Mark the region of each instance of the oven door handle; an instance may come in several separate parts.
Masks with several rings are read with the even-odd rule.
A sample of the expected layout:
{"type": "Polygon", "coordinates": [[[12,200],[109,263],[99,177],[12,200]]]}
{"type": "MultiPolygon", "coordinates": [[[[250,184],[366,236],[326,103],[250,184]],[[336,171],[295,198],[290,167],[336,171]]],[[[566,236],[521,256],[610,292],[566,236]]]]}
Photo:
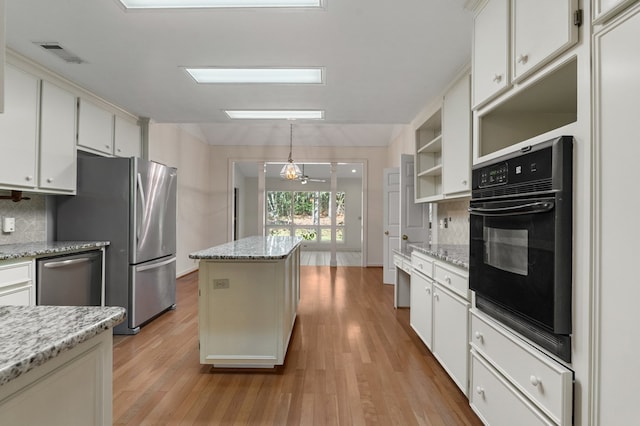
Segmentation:
{"type": "Polygon", "coordinates": [[[542,201],[540,202],[536,202],[518,205],[517,206],[497,208],[492,208],[470,207],[468,210],[470,214],[481,216],[510,216],[530,214],[543,213],[550,211],[554,208],[555,204],[553,201],[542,201]]]}

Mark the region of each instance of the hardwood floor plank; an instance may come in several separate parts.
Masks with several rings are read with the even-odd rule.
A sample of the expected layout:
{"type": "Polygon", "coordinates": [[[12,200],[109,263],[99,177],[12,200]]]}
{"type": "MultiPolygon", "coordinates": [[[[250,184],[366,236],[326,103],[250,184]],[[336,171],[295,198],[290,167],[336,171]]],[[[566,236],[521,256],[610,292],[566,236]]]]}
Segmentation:
{"type": "Polygon", "coordinates": [[[465,397],[409,326],[409,309],[393,309],[393,287],[382,285],[382,270],[378,268],[306,266],[301,268],[301,302],[284,366],[269,371],[212,371],[211,367],[199,365],[197,313],[197,272],[179,279],[177,289],[177,309],[165,313],[147,325],[136,336],[114,336],[113,412],[115,425],[447,425],[481,425],[480,421],[471,410],[465,397]]]}

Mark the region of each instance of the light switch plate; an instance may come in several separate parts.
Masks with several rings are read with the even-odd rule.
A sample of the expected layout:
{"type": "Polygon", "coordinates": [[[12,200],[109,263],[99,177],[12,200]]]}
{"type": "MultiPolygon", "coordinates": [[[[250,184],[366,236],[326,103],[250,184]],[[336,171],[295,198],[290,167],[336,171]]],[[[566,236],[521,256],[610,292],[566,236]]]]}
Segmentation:
{"type": "Polygon", "coordinates": [[[2,231],[6,233],[10,233],[15,231],[15,218],[9,217],[4,217],[2,221],[2,231]]]}

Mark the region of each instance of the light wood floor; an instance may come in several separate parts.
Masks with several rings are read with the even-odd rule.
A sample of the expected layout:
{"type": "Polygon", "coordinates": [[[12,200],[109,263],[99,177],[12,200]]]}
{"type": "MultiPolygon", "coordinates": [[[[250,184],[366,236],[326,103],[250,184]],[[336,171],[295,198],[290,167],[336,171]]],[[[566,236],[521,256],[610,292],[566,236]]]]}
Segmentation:
{"type": "Polygon", "coordinates": [[[382,268],[337,267],[301,267],[301,301],[285,365],[272,372],[211,372],[210,366],[200,366],[198,358],[197,315],[197,272],[178,280],[177,309],[166,313],[146,326],[135,336],[114,336],[113,424],[142,425],[414,425],[481,425],[480,421],[471,410],[466,399],[408,325],[408,309],[393,310],[393,287],[382,285],[382,268]]]}
{"type": "MultiPolygon", "coordinates": [[[[330,266],[331,253],[328,251],[301,251],[300,258],[300,264],[306,266],[330,266]]],[[[337,266],[362,266],[362,259],[361,252],[357,251],[345,251],[343,252],[337,252],[336,255],[337,266]]]]}

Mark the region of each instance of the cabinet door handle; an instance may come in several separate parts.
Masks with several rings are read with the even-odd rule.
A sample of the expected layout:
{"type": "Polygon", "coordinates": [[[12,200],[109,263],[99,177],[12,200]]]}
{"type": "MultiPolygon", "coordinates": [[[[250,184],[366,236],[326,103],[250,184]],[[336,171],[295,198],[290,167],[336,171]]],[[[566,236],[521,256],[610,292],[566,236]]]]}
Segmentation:
{"type": "Polygon", "coordinates": [[[31,176],[26,176],[25,179],[26,181],[30,181],[34,178],[31,176]]]}
{"type": "Polygon", "coordinates": [[[430,294],[431,292],[431,290],[427,287],[425,287],[425,290],[427,294],[430,294]]]}
{"type": "Polygon", "coordinates": [[[450,276],[446,275],[444,279],[445,279],[445,281],[449,284],[451,284],[451,280],[452,281],[450,276]]]}
{"type": "Polygon", "coordinates": [[[474,337],[475,335],[476,340],[479,340],[477,341],[481,342],[483,341],[483,337],[482,333],[481,333],[478,331],[476,331],[474,337]]]}
{"type": "Polygon", "coordinates": [[[52,183],[53,182],[53,178],[47,178],[47,183],[52,183]]]}
{"type": "Polygon", "coordinates": [[[541,379],[534,375],[531,375],[530,378],[530,382],[534,387],[538,387],[542,383],[541,379]]]}
{"type": "Polygon", "coordinates": [[[528,55],[524,54],[520,54],[517,58],[517,62],[523,64],[524,66],[528,60],[528,55]]]}
{"type": "Polygon", "coordinates": [[[436,301],[439,301],[439,295],[438,293],[434,293],[433,296],[436,301]]]}
{"type": "Polygon", "coordinates": [[[493,81],[496,83],[500,83],[502,79],[502,75],[500,74],[495,74],[493,78],[493,81]]]}
{"type": "Polygon", "coordinates": [[[476,393],[481,396],[484,396],[484,390],[481,386],[477,386],[476,389],[476,393]]]}
{"type": "Polygon", "coordinates": [[[110,149],[110,145],[105,145],[106,150],[107,149],[110,149]]]}
{"type": "Polygon", "coordinates": [[[465,186],[467,185],[467,180],[462,180],[461,183],[464,187],[465,186]]]}

